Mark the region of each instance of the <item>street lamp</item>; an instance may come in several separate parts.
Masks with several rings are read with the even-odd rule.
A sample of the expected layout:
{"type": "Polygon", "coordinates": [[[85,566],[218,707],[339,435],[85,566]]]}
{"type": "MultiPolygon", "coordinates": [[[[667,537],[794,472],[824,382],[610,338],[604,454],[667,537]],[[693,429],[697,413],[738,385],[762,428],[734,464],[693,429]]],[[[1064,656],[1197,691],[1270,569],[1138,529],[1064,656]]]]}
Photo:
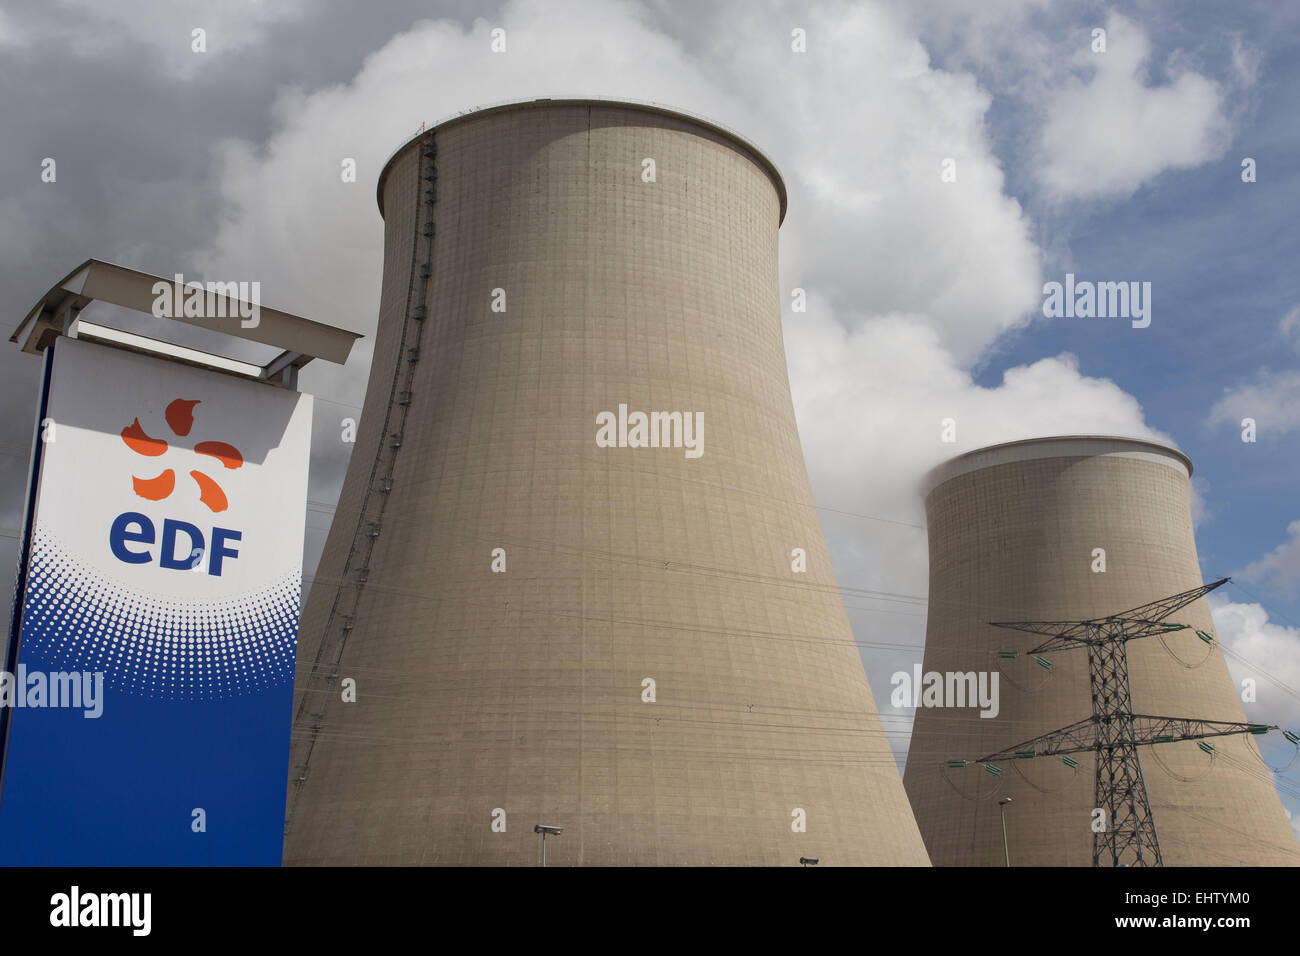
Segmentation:
{"type": "Polygon", "coordinates": [[[1005,814],[1005,807],[1012,802],[1011,796],[1003,796],[999,801],[999,806],[1001,818],[1004,843],[1004,848],[1005,866],[1010,867],[1005,814]]]}
{"type": "Polygon", "coordinates": [[[541,834],[542,840],[541,863],[542,867],[546,867],[546,839],[547,835],[552,835],[557,836],[563,833],[563,827],[557,826],[539,825],[535,825],[534,832],[541,834]]]}

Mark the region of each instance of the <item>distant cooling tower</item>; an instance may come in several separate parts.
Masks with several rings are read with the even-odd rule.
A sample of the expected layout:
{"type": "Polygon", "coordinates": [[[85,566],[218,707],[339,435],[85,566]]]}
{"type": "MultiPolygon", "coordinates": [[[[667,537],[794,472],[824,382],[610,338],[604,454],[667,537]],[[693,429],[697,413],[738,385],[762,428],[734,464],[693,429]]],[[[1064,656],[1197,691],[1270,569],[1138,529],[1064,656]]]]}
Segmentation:
{"type": "MultiPolygon", "coordinates": [[[[1054,756],[1009,761],[998,776],[977,765],[952,769],[946,761],[989,755],[1091,716],[1088,650],[1057,650],[1045,657],[1050,669],[1023,652],[1045,638],[990,626],[989,621],[1069,621],[1109,616],[1202,585],[1189,505],[1190,460],[1179,451],[1149,442],[1116,438],[1064,437],[1004,444],[975,451],[947,462],[930,475],[927,509],[930,549],[929,610],[924,672],[990,671],[999,674],[1000,706],[996,717],[983,719],[975,709],[918,708],[905,773],[907,791],[934,865],[1004,865],[1005,856],[998,800],[1006,796],[1007,848],[1012,865],[1092,865],[1095,762],[1090,753],[1076,754],[1077,768],[1054,756]],[[1016,659],[999,656],[1010,649],[1023,651],[1016,659]]],[[[1214,737],[1210,755],[1191,740],[1140,747],[1142,769],[1165,865],[1300,864],[1300,851],[1253,737],[1214,737]]],[[[1192,629],[1127,643],[1133,713],[1241,722],[1246,719],[1220,649],[1198,639],[1195,629],[1214,634],[1208,604],[1202,598],[1169,618],[1192,629]]]]}
{"type": "Polygon", "coordinates": [[[620,102],[552,100],[498,107],[460,116],[416,137],[396,153],[379,178],[386,247],[380,317],[363,419],[326,550],[302,620],[286,829],[286,864],[538,864],[541,824],[564,828],[547,842],[548,865],[681,864],[927,864],[927,857],[873,702],[816,519],[793,414],[782,339],[776,251],[786,192],[772,164],[736,135],[683,114],[620,102]]]}

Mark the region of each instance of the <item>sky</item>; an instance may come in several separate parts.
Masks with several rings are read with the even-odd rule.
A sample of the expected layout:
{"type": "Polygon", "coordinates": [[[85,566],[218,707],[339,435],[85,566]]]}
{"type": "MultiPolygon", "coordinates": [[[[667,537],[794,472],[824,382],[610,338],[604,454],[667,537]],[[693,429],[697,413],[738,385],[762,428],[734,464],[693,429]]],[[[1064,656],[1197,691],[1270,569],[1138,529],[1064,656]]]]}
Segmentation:
{"type": "MultiPolygon", "coordinates": [[[[990,443],[1051,434],[1106,433],[1171,441],[1191,455],[1197,540],[1204,578],[1235,577],[1211,602],[1233,677],[1259,681],[1248,717],[1300,730],[1300,290],[1297,286],[1300,130],[1300,7],[1268,1],[1103,3],[1036,0],[821,2],[562,0],[504,2],[234,2],[43,0],[0,9],[0,303],[12,329],[53,282],[91,255],[158,274],[259,279],[263,303],[372,335],[379,294],[383,234],[373,186],[386,158],[421,127],[479,105],[540,96],[603,96],[658,103],[713,118],[757,143],[781,168],[790,196],[780,247],[786,347],[801,440],[835,567],[881,713],[889,712],[889,675],[920,660],[928,582],[921,476],[945,458],[990,443]],[[1150,282],[1150,321],[1044,317],[1044,283],[1077,280],[1150,282]],[[956,419],[956,443],[939,441],[941,420],[956,419]],[[357,183],[340,180],[342,159],[357,160],[357,183]],[[788,308],[792,289],[806,290],[807,312],[788,308]],[[506,30],[506,52],[491,52],[494,28],[506,30]],[[55,159],[56,181],[41,181],[44,159],[55,159]],[[806,53],[792,50],[793,30],[804,30],[806,53]],[[1256,422],[1255,442],[1242,441],[1245,418],[1256,422]]],[[[306,551],[308,573],[319,556],[351,448],[339,440],[342,419],[358,416],[371,353],[365,338],[346,367],[312,363],[300,385],[317,396],[306,551]]],[[[10,345],[0,358],[0,546],[14,558],[41,363],[10,345]]],[[[99,305],[88,319],[149,332],[153,320],[99,305]]],[[[887,720],[900,761],[906,752],[910,713],[887,720]]],[[[1280,788],[1299,830],[1296,767],[1280,788]]],[[[185,343],[233,351],[199,330],[183,330],[185,343]]],[[[1293,752],[1272,744],[1265,755],[1280,766],[1293,752]]]]}

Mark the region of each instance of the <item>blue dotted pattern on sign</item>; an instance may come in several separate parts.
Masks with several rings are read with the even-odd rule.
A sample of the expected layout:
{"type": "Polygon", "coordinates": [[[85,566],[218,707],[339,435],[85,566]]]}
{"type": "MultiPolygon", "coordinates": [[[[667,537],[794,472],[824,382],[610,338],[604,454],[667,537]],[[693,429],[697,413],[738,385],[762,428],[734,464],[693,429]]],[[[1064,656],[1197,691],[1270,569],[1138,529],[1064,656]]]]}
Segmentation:
{"type": "Polygon", "coordinates": [[[77,565],[52,536],[38,530],[34,544],[23,613],[22,662],[54,670],[103,671],[106,685],[133,695],[170,700],[215,700],[251,693],[293,681],[302,573],[295,571],[270,588],[229,600],[201,603],[145,593],[123,587],[77,565]]]}

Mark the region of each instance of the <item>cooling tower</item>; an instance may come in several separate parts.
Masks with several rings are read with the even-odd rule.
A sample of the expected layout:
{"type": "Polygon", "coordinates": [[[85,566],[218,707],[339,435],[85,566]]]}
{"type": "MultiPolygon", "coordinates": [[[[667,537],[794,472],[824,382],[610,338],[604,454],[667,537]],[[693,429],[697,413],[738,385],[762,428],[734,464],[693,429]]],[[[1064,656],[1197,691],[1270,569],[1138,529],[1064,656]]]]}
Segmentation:
{"type": "Polygon", "coordinates": [[[384,274],[374,358],[356,446],[301,629],[285,842],[286,864],[538,865],[542,825],[564,828],[546,842],[547,865],[796,864],[928,864],[927,857],[879,721],[816,519],[792,408],[782,338],[777,256],[785,190],[771,162],[734,134],[674,111],[607,101],[546,100],[470,112],[422,133],[395,153],[379,179],[379,205],[385,221],[384,274]]]}
{"type": "MultiPolygon", "coordinates": [[[[931,473],[926,503],[930,554],[929,610],[924,672],[996,672],[1001,703],[995,718],[968,708],[918,708],[906,768],[905,785],[934,865],[1005,865],[999,800],[1006,795],[1006,851],[1012,865],[1092,865],[1095,761],[1091,753],[1076,753],[1077,768],[1055,755],[1008,761],[998,776],[977,765],[952,769],[948,759],[976,759],[1092,716],[1088,653],[1085,648],[1055,650],[1043,656],[1050,669],[1026,653],[1047,637],[989,626],[989,622],[1068,621],[1110,616],[1202,585],[1188,496],[1191,460],[1175,449],[1144,441],[1097,437],[1063,437],[1001,444],[956,457],[931,473]],[[1019,649],[1015,660],[999,654],[1019,649]]],[[[1164,865],[1300,864],[1300,851],[1253,737],[1215,736],[1210,755],[1189,739],[1138,748],[1164,865]]],[[[1127,643],[1133,714],[1242,722],[1246,718],[1220,649],[1197,638],[1195,629],[1215,633],[1204,597],[1168,618],[1191,629],[1127,643]]]]}

